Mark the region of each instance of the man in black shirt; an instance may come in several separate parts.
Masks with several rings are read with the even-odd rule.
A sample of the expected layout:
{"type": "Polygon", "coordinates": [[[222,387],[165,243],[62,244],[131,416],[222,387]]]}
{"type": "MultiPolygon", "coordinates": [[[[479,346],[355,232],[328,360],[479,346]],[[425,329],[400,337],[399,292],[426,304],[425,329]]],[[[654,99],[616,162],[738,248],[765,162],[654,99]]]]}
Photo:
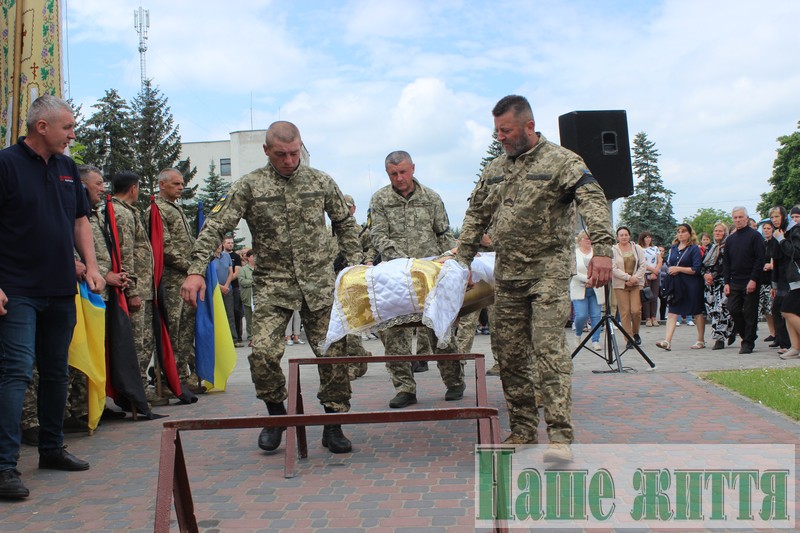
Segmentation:
{"type": "Polygon", "coordinates": [[[231,258],[233,273],[233,277],[230,285],[233,296],[233,307],[234,327],[231,331],[235,346],[239,347],[243,346],[242,333],[242,321],[244,314],[238,277],[240,271],[242,267],[242,261],[240,256],[234,249],[234,241],[233,237],[226,237],[223,241],[223,249],[231,258]]]}
{"type": "Polygon", "coordinates": [[[92,291],[100,293],[105,285],[96,261],[91,227],[87,217],[89,210],[76,164],[64,152],[74,137],[74,118],[70,105],[58,98],[46,94],[32,103],[27,118],[27,134],[14,145],[0,152],[0,298],[0,395],[0,497],[20,499],[30,495],[16,468],[21,436],[20,423],[24,394],[31,380],[35,361],[39,371],[39,468],[76,471],[89,469],[89,465],[66,451],[63,444],[63,418],[67,396],[68,378],[68,350],[76,320],[76,271],[73,250],[78,251],[86,268],[84,277],[92,291]],[[37,261],[31,261],[27,254],[31,243],[39,243],[37,261]]]}
{"type": "Polygon", "coordinates": [[[727,305],[734,322],[734,331],[742,337],[740,354],[752,353],[757,335],[757,330],[759,289],[758,285],[765,261],[764,257],[765,253],[764,239],[759,232],[749,226],[747,210],[743,207],[735,207],[732,212],[735,230],[726,240],[723,258],[724,276],[724,292],[728,299],[727,305]]]}

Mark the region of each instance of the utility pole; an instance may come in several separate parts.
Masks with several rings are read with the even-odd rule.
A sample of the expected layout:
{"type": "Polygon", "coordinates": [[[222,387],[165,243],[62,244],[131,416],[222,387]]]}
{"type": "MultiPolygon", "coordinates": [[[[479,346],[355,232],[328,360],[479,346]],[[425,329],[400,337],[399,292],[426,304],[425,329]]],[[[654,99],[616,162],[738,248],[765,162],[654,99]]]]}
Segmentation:
{"type": "Polygon", "coordinates": [[[140,63],[141,87],[144,88],[146,77],[146,58],[148,31],[150,25],[149,18],[149,10],[144,10],[141,6],[136,10],[134,12],[134,26],[139,37],[139,45],[138,50],[140,54],[140,63]]]}

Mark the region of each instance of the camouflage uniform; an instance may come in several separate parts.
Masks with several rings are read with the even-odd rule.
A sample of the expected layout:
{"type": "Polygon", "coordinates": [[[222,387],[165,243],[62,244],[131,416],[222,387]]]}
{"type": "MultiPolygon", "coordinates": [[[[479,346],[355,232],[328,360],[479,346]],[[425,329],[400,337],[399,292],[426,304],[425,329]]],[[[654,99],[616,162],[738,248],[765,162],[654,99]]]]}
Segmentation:
{"type": "Polygon", "coordinates": [[[572,363],[565,343],[564,326],[570,311],[568,283],[573,270],[573,251],[576,204],[585,221],[596,255],[610,257],[613,240],[610,212],[603,192],[579,156],[548,141],[541,134],[535,147],[513,160],[505,153],[492,161],[485,169],[473,193],[464,220],[457,257],[462,264],[469,265],[477,250],[481,236],[491,221],[494,246],[497,252],[495,268],[496,298],[492,328],[493,351],[499,366],[513,434],[535,443],[538,415],[534,394],[534,364],[540,375],[545,417],[550,441],[554,443],[571,443],[573,439],[571,415],[571,383],[572,363]]]}
{"type": "Polygon", "coordinates": [[[239,281],[241,292],[241,298],[244,310],[246,325],[246,333],[248,340],[252,341],[252,326],[253,318],[252,313],[253,291],[253,274],[254,270],[249,263],[245,263],[239,272],[239,281]]]}
{"type": "MultiPolygon", "coordinates": [[[[287,398],[285,378],[280,366],[285,347],[284,330],[294,309],[298,309],[311,347],[317,357],[323,356],[317,349],[326,336],[332,303],[334,284],[333,260],[325,218],[326,212],[350,264],[357,264],[362,260],[358,245],[358,227],[345,204],[342,193],[331,177],[320,171],[301,164],[289,177],[282,176],[270,165],[247,174],[233,184],[225,199],[212,211],[192,250],[189,274],[204,275],[208,261],[225,234],[233,230],[242,217],[247,222],[253,238],[253,250],[260,263],[269,267],[254,270],[254,299],[253,350],[249,358],[251,373],[258,398],[271,403],[279,403],[287,398]]],[[[320,386],[318,397],[324,406],[337,411],[348,411],[351,392],[346,366],[341,365],[319,365],[320,386]]],[[[344,339],[329,347],[328,356],[345,356],[344,339]]]]}
{"type": "MultiPolygon", "coordinates": [[[[442,200],[436,192],[423,186],[414,178],[414,191],[407,197],[403,197],[390,185],[381,188],[373,195],[370,205],[370,233],[372,244],[381,255],[382,262],[404,257],[422,258],[437,256],[453,247],[456,243],[449,226],[449,220],[442,200]]],[[[383,339],[387,356],[412,354],[412,329],[403,327],[392,327],[385,331],[383,339]]],[[[416,394],[416,386],[410,362],[386,363],[387,369],[397,392],[416,394]]],[[[439,372],[447,388],[463,386],[463,364],[458,361],[438,362],[439,372]]],[[[436,339],[431,329],[419,327],[418,338],[427,337],[431,346],[436,346],[436,339]]],[[[439,353],[453,353],[454,347],[445,350],[435,349],[439,353]]]]}
{"type": "Polygon", "coordinates": [[[122,269],[129,274],[129,286],[124,290],[128,301],[137,296],[142,300],[142,308],[130,314],[137,354],[139,361],[142,382],[146,390],[148,383],[147,369],[153,356],[155,344],[153,321],[153,254],[148,234],[143,225],[137,208],[115,197],[113,200],[118,232],[122,269]]]}
{"type": "MultiPolygon", "coordinates": [[[[196,310],[190,305],[185,303],[180,295],[180,288],[187,275],[190,262],[190,254],[195,240],[190,230],[190,226],[182,209],[179,205],[157,195],[155,202],[159,209],[163,225],[164,259],[163,286],[165,290],[165,301],[167,309],[167,321],[170,339],[175,354],[180,380],[186,382],[195,365],[194,343],[196,310]]],[[[150,206],[146,212],[146,220],[149,225],[150,218],[150,206]]]]}

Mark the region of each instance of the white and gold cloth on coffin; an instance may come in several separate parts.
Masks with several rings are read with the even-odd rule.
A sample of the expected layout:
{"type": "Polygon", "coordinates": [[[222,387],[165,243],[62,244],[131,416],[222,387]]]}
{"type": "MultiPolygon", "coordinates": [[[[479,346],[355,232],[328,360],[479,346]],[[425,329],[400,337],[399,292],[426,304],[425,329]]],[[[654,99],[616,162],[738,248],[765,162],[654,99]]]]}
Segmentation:
{"type": "MultiPolygon", "coordinates": [[[[381,330],[396,325],[420,321],[435,332],[440,349],[446,347],[452,335],[452,326],[463,304],[469,271],[453,259],[444,263],[423,259],[400,258],[373,266],[360,265],[344,269],[337,278],[328,332],[321,349],[324,354],[331,344],[349,334],[357,334],[369,330],[381,330]]],[[[472,264],[472,277],[474,284],[482,280],[494,287],[494,253],[486,253],[476,257],[472,264]]]]}

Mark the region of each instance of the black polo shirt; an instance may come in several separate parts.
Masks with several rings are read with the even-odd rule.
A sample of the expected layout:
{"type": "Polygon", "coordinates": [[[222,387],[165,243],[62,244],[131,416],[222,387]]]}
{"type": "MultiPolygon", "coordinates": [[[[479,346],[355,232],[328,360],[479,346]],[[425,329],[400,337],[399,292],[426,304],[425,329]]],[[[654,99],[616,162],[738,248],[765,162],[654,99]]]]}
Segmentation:
{"type": "Polygon", "coordinates": [[[23,142],[22,136],[16,145],[0,151],[0,287],[6,294],[36,297],[73,295],[76,291],[76,275],[74,263],[74,231],[75,219],[88,215],[88,207],[76,164],[66,155],[54,155],[46,162],[23,142]]]}

